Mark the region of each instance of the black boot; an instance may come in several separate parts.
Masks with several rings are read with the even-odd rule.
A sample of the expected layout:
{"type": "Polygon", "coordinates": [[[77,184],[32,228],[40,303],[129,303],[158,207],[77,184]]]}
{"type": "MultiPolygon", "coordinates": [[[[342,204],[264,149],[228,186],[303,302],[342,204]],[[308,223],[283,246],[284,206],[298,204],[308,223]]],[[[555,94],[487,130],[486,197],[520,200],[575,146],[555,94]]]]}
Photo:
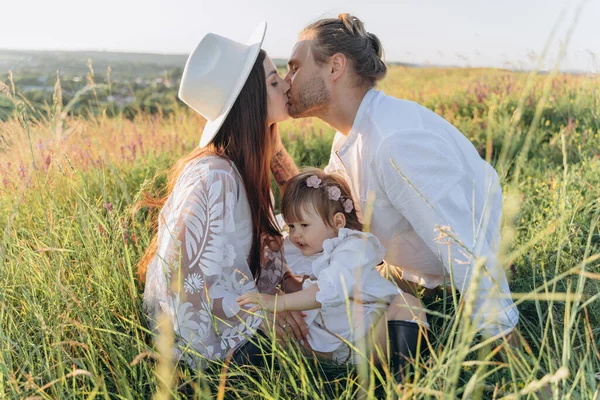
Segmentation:
{"type": "MultiPolygon", "coordinates": [[[[388,332],[390,344],[390,363],[391,373],[399,384],[403,377],[403,370],[409,359],[415,359],[417,352],[417,348],[420,332],[419,324],[413,322],[398,320],[388,321],[388,332]]],[[[423,340],[420,347],[426,347],[423,340]]]]}

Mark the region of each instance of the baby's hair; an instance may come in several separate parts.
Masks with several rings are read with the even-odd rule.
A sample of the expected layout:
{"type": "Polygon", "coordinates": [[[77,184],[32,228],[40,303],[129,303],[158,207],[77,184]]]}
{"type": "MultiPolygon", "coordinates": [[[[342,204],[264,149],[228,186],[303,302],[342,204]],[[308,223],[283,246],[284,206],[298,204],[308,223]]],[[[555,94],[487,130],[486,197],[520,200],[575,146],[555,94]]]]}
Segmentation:
{"type": "Polygon", "coordinates": [[[326,225],[333,227],[335,214],[339,212],[344,213],[346,220],[346,227],[353,230],[362,231],[363,227],[359,221],[356,211],[356,206],[352,198],[349,186],[341,176],[332,174],[326,174],[323,170],[315,168],[306,168],[299,174],[288,180],[283,189],[283,195],[281,209],[284,220],[288,223],[293,223],[302,220],[304,215],[313,212],[318,213],[326,225]]]}

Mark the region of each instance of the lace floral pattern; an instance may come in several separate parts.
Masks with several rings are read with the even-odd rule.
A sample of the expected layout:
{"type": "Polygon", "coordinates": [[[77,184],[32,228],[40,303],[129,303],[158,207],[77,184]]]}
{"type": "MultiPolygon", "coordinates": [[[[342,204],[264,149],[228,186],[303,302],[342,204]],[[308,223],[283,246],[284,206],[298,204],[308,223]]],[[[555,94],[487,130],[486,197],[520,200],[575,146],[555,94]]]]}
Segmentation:
{"type": "Polygon", "coordinates": [[[184,358],[195,366],[203,366],[205,359],[224,358],[227,353],[256,330],[261,321],[260,315],[252,315],[247,313],[236,304],[236,297],[249,291],[274,292],[283,275],[280,254],[265,249],[265,260],[258,285],[254,283],[247,259],[252,239],[250,210],[241,178],[234,167],[226,160],[216,157],[204,157],[189,164],[180,177],[172,193],[159,215],[158,250],[147,271],[144,295],[144,306],[154,329],[160,312],[165,313],[171,318],[176,336],[177,353],[180,358],[185,349],[191,350],[184,358]]]}

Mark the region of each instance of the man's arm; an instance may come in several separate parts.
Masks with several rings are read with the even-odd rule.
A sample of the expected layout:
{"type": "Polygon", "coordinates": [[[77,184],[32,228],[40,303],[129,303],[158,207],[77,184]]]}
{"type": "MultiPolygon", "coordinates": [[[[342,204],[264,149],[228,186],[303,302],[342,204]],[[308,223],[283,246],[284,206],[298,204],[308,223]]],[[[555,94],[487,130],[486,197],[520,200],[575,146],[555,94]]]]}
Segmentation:
{"type": "MultiPolygon", "coordinates": [[[[486,239],[486,215],[474,216],[471,203],[473,194],[464,194],[459,181],[464,178],[464,173],[450,149],[426,132],[418,132],[418,135],[403,136],[401,142],[397,139],[383,144],[380,148],[378,166],[384,190],[391,203],[411,224],[416,232],[435,254],[439,254],[446,268],[452,275],[457,288],[464,294],[476,297],[471,317],[484,332],[485,336],[493,336],[501,332],[507,334],[515,325],[519,315],[509,296],[510,292],[504,271],[497,261],[497,256],[486,239]],[[472,286],[475,266],[479,257],[487,257],[485,272],[478,274],[478,286],[472,286]]],[[[502,194],[489,192],[493,196],[502,194]]]]}

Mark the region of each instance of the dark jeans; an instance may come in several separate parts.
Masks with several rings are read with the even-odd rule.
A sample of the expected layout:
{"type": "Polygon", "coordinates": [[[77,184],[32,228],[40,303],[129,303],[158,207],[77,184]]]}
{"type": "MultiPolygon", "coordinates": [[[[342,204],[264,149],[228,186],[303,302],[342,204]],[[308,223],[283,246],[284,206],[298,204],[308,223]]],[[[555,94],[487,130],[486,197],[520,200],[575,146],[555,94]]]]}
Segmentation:
{"type": "MultiPolygon", "coordinates": [[[[461,296],[457,289],[453,297],[452,288],[449,286],[441,286],[431,289],[426,288],[415,283],[401,279],[392,279],[396,285],[404,292],[412,295],[419,299],[423,305],[427,310],[446,315],[455,315],[456,308],[455,303],[456,300],[456,306],[460,307],[461,296]]],[[[442,337],[446,331],[451,325],[451,321],[440,317],[429,314],[428,319],[430,326],[429,332],[436,337],[442,337]]]]}
{"type": "Polygon", "coordinates": [[[264,366],[266,359],[269,355],[267,351],[270,347],[270,340],[264,332],[259,329],[254,336],[246,341],[239,344],[237,348],[233,351],[230,363],[237,365],[251,365],[259,367],[264,366]]]}

